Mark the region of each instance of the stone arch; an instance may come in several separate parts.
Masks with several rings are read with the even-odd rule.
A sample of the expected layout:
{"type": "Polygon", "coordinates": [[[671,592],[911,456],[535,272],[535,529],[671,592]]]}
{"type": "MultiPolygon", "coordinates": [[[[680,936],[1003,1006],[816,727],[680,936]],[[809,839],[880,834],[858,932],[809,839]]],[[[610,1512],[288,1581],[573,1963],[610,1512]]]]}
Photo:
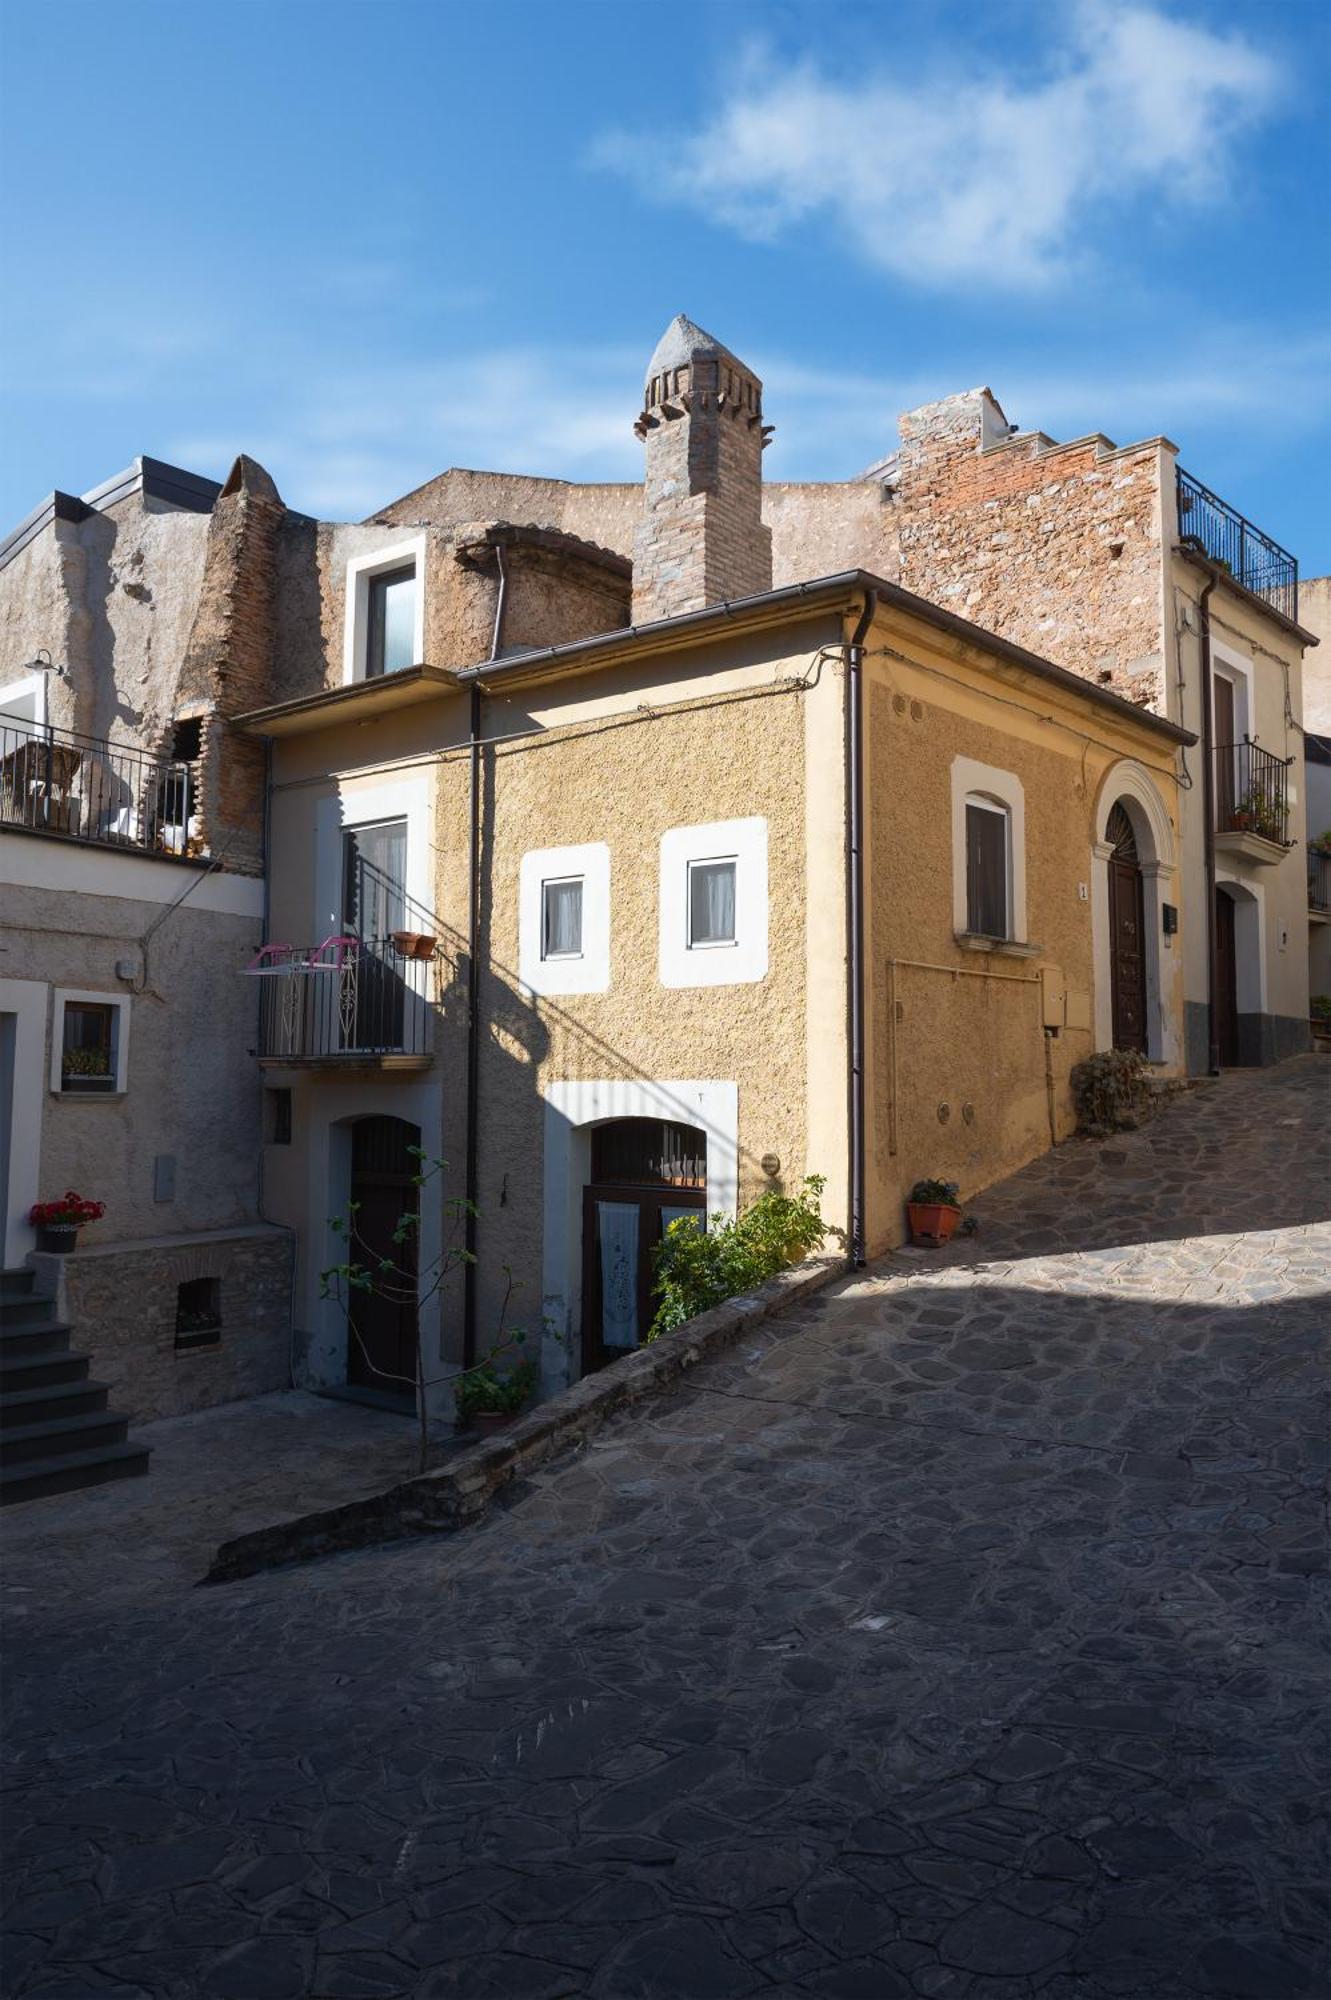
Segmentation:
{"type": "Polygon", "coordinates": [[[1179,1060],[1178,1026],[1167,998],[1177,979],[1171,956],[1172,939],[1164,936],[1164,904],[1178,904],[1173,882],[1178,863],[1177,836],[1164,800],[1148,769],[1135,759],[1121,759],[1106,771],[1097,793],[1092,820],[1092,922],[1095,993],[1095,1041],[1098,1051],[1112,1047],[1112,976],[1108,864],[1115,848],[1109,821],[1119,807],[1132,827],[1143,884],[1143,914],[1148,1059],[1173,1064],[1179,1060]]]}

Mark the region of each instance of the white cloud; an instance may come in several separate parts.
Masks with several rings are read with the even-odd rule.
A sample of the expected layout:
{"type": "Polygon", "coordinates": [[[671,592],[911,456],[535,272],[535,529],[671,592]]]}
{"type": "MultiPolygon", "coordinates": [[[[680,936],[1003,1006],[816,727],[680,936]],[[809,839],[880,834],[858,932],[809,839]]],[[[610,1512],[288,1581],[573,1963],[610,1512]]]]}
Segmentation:
{"type": "Polygon", "coordinates": [[[652,137],[633,130],[609,134],[594,149],[594,159],[630,177],[652,198],[696,209],[754,239],[771,240],[796,224],[827,215],[865,262],[904,278],[944,288],[985,284],[1028,290],[1048,285],[1078,261],[1079,235],[1090,213],[1103,202],[1220,198],[1237,137],[1275,104],[1283,83],[1277,64],[1242,35],[1192,25],[1149,7],[1090,0],[1069,13],[1069,38],[1049,72],[1030,80],[979,75],[970,67],[919,79],[882,72],[854,82],[827,79],[811,60],[784,66],[768,54],[752,51],[739,67],[733,90],[706,124],[692,133],[652,137]]]}

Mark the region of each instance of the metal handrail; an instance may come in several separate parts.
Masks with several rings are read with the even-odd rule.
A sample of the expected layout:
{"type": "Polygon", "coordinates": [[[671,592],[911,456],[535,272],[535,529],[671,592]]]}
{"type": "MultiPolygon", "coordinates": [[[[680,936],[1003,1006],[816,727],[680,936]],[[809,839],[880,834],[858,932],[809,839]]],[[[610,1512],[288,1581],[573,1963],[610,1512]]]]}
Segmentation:
{"type": "Polygon", "coordinates": [[[406,931],[385,937],[361,938],[334,958],[319,945],[293,948],[284,963],[265,969],[261,978],[258,1056],[270,1060],[361,1060],[388,1055],[425,1055],[430,1052],[435,948],[432,940],[429,956],[412,955],[405,943],[406,931]]]}
{"type": "Polygon", "coordinates": [[[1298,613],[1298,563],[1294,556],[1180,467],[1175,474],[1180,536],[1185,542],[1195,542],[1202,553],[1244,587],[1296,622],[1298,613]]]}
{"type": "Polygon", "coordinates": [[[1290,760],[1280,759],[1245,736],[1241,743],[1214,745],[1215,787],[1215,829],[1216,833],[1250,832],[1284,847],[1291,844],[1288,838],[1288,772],[1290,760]]]}
{"type": "Polygon", "coordinates": [[[196,779],[192,763],[156,759],[141,750],[58,726],[0,718],[0,827],[50,834],[87,843],[165,855],[171,858],[192,858],[203,852],[201,838],[190,830],[195,807],[196,779]]]}

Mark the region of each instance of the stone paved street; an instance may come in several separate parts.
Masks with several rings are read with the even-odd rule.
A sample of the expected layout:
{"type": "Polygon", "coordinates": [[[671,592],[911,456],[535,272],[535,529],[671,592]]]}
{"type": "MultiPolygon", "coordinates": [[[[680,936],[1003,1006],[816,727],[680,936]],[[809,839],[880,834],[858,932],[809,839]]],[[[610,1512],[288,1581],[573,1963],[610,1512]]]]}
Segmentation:
{"type": "Polygon", "coordinates": [[[198,1591],[149,1564],[141,1588],[98,1583],[86,1559],[37,1575],[31,1554],[44,1501],[9,1529],[26,1610],[7,1622],[9,1931],[4,1994],[26,1999],[557,2000],[738,2000],[747,1995],[920,2000],[1326,2000],[1325,1709],[1325,1343],[1331,1292],[1331,1062],[1308,1058],[1197,1087],[1137,1135],[1069,1145],[976,1202],[980,1234],[942,1254],[898,1257],[807,1302],[573,1459],[545,1470],[481,1527],[198,1591]]]}

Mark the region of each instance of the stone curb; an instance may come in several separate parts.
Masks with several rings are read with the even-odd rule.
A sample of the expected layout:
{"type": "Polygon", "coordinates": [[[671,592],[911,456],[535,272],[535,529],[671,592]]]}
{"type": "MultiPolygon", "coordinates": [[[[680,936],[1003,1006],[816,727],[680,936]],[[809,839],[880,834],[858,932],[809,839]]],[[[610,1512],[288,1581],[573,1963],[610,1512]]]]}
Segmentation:
{"type": "Polygon", "coordinates": [[[675,1383],[692,1367],[739,1338],[747,1329],[825,1287],[849,1268],[842,1257],[819,1257],[775,1276],[750,1293],[727,1301],[550,1398],[497,1437],[474,1445],[444,1466],[342,1506],[292,1518],[221,1543],[203,1583],[238,1580],[274,1566],[392,1540],[411,1534],[456,1529],[478,1521],[502,1488],[562,1450],[582,1444],[612,1417],[675,1383]]]}

